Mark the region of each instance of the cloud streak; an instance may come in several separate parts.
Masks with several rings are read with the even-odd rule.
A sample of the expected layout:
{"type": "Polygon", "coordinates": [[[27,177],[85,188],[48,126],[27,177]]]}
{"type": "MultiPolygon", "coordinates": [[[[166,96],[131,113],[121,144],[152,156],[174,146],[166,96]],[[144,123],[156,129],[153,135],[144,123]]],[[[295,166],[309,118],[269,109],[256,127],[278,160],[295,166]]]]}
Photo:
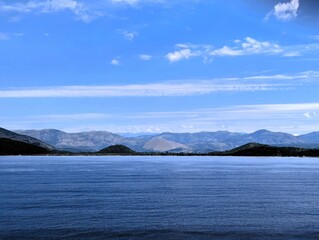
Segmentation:
{"type": "Polygon", "coordinates": [[[36,88],[32,88],[0,90],[0,98],[57,98],[61,97],[65,98],[76,97],[158,97],[181,96],[187,96],[208,94],[216,92],[247,91],[266,91],[282,89],[288,86],[284,84],[251,83],[247,83],[243,84],[239,83],[233,83],[227,84],[204,82],[198,82],[194,83],[160,83],[156,84],[132,85],[106,86],[64,86],[58,87],[36,88]]]}
{"type": "Polygon", "coordinates": [[[151,55],[145,54],[141,54],[140,56],[139,54],[139,59],[143,61],[148,61],[152,60],[153,57],[151,55]]]}
{"type": "MultiPolygon", "coordinates": [[[[50,87],[28,88],[0,89],[0,98],[59,98],[82,97],[159,97],[182,96],[187,96],[211,94],[217,92],[236,92],[259,91],[265,91],[284,90],[291,89],[301,84],[316,83],[319,79],[319,71],[307,71],[294,74],[260,75],[244,77],[221,78],[206,80],[176,81],[146,84],[116,85],[88,86],[62,86],[50,87]]],[[[110,64],[119,65],[120,63],[117,59],[113,59],[110,64]]],[[[148,58],[143,60],[149,60],[148,58]]]]}

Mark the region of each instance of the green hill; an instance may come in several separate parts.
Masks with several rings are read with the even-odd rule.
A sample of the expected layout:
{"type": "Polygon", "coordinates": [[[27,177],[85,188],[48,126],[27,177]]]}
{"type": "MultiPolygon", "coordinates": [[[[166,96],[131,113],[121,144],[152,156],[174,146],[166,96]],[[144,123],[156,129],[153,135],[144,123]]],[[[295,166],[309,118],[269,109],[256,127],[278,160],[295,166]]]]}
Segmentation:
{"type": "Polygon", "coordinates": [[[42,147],[27,143],[6,138],[0,138],[0,155],[30,155],[47,154],[51,151],[47,149],[42,147]]]}
{"type": "Polygon", "coordinates": [[[276,156],[297,157],[301,157],[305,156],[310,157],[318,157],[319,155],[319,149],[307,149],[303,148],[287,147],[276,147],[262,144],[254,143],[249,143],[244,145],[237,148],[232,149],[232,150],[221,152],[213,152],[208,155],[229,156],[276,156]]]}
{"type": "Polygon", "coordinates": [[[136,152],[129,148],[123,145],[113,145],[108,147],[107,147],[99,151],[98,152],[98,153],[107,154],[120,154],[118,155],[122,154],[124,155],[131,154],[135,154],[136,152]]]}
{"type": "Polygon", "coordinates": [[[23,142],[29,144],[30,144],[44,148],[51,151],[52,150],[54,150],[54,147],[51,146],[46,143],[35,138],[29,136],[16,133],[0,127],[0,138],[9,139],[16,141],[23,142]]]}

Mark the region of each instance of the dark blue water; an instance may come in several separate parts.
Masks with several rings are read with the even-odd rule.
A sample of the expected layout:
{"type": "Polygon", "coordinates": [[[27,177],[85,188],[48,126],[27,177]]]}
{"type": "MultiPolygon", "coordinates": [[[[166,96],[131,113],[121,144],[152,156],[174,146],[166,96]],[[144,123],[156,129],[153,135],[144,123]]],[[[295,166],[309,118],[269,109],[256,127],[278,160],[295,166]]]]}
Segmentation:
{"type": "Polygon", "coordinates": [[[319,239],[319,159],[299,158],[259,158],[181,157],[0,157],[0,239],[153,239],[319,239]]]}

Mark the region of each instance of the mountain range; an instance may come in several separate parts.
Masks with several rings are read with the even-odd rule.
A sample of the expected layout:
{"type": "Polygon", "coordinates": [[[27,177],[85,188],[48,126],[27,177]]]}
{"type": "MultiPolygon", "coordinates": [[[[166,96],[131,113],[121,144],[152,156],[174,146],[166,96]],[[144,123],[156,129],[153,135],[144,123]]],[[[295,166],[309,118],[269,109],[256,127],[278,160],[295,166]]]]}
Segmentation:
{"type": "Polygon", "coordinates": [[[67,133],[59,130],[51,129],[45,129],[43,130],[18,130],[15,132],[32,137],[29,139],[38,139],[42,142],[46,143],[48,147],[52,146],[59,150],[63,150],[75,152],[81,152],[85,151],[92,152],[98,151],[106,147],[119,144],[127,146],[137,152],[169,152],[174,153],[178,152],[193,153],[207,153],[217,151],[225,151],[253,142],[275,146],[314,148],[319,148],[319,132],[315,132],[303,135],[295,136],[291,134],[279,132],[273,132],[266,130],[259,130],[253,133],[240,133],[224,131],[210,132],[186,133],[163,133],[155,135],[145,135],[134,137],[126,137],[106,131],[93,131],[74,133],[67,133]]]}

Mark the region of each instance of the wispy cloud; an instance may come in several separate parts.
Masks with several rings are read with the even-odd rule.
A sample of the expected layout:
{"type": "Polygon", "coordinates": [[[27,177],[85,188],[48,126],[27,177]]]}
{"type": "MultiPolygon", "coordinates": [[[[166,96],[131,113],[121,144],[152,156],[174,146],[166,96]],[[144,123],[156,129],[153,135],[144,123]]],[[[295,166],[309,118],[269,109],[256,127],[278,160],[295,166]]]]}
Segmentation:
{"type": "Polygon", "coordinates": [[[284,57],[297,57],[301,56],[301,52],[295,51],[293,52],[288,52],[283,54],[284,57]]]}
{"type": "Polygon", "coordinates": [[[231,57],[247,55],[270,54],[280,54],[284,52],[284,51],[280,45],[267,41],[259,41],[251,37],[247,37],[243,40],[235,40],[233,46],[228,46],[226,45],[220,48],[214,48],[213,46],[208,44],[204,45],[188,44],[177,44],[175,47],[178,49],[176,51],[168,53],[165,57],[171,62],[176,62],[185,59],[189,59],[195,57],[203,57],[205,61],[210,58],[214,57],[231,56],[231,57]]]}
{"type": "Polygon", "coordinates": [[[237,45],[233,47],[225,46],[222,48],[210,52],[211,55],[216,56],[236,56],[244,55],[265,54],[278,54],[284,51],[282,49],[278,44],[267,41],[259,41],[255,39],[250,37],[247,37],[243,40],[236,40],[233,42],[237,45]]]}
{"type": "Polygon", "coordinates": [[[289,21],[297,17],[297,13],[299,8],[299,0],[292,0],[289,2],[275,4],[274,9],[267,14],[264,20],[267,21],[272,15],[276,17],[276,19],[277,19],[281,21],[289,21]]]}
{"type": "Polygon", "coordinates": [[[276,43],[269,41],[260,41],[255,39],[251,37],[247,37],[242,40],[237,40],[233,41],[233,45],[226,45],[219,48],[215,48],[209,44],[202,44],[204,45],[196,44],[176,44],[175,46],[176,50],[172,52],[166,53],[166,59],[170,62],[177,62],[182,60],[186,60],[197,57],[203,58],[204,62],[210,62],[213,58],[220,57],[233,57],[253,55],[275,55],[283,57],[297,57],[302,56],[302,54],[308,53],[319,50],[319,44],[315,43],[309,44],[294,45],[286,46],[282,46],[276,43]]]}
{"type": "Polygon", "coordinates": [[[109,16],[108,12],[118,5],[126,5],[134,7],[144,4],[158,4],[165,5],[171,2],[164,0],[106,0],[100,1],[78,0],[21,0],[19,1],[0,1],[0,12],[3,13],[10,14],[9,21],[20,21],[22,16],[26,14],[50,14],[59,12],[68,11],[74,14],[76,18],[86,23],[90,22],[97,18],[105,16],[109,16]]]}
{"type": "Polygon", "coordinates": [[[69,11],[73,13],[76,17],[84,22],[89,22],[98,17],[103,15],[104,13],[91,10],[88,6],[82,2],[75,0],[31,0],[27,1],[16,2],[9,4],[0,3],[0,12],[9,13],[21,13],[25,14],[36,13],[41,13],[43,14],[48,13],[52,13],[64,11],[69,11]]]}
{"type": "Polygon", "coordinates": [[[23,33],[10,33],[0,32],[0,41],[10,40],[11,39],[15,37],[22,37],[23,35],[23,33]]]}
{"type": "Polygon", "coordinates": [[[306,72],[302,72],[294,74],[285,74],[265,75],[259,75],[246,77],[238,78],[229,78],[227,79],[240,80],[268,80],[272,81],[285,80],[290,80],[290,82],[294,81],[298,81],[295,83],[309,82],[307,81],[315,82],[319,80],[319,72],[317,71],[304,71],[306,72]]]}
{"type": "Polygon", "coordinates": [[[0,90],[0,98],[32,98],[43,97],[41,98],[50,97],[66,97],[64,98],[73,97],[133,97],[172,96],[186,96],[208,94],[216,92],[245,91],[266,91],[284,89],[289,85],[285,84],[249,83],[234,83],[234,82],[226,84],[220,83],[214,83],[207,81],[198,81],[191,83],[161,83],[155,84],[133,85],[107,86],[66,86],[42,88],[29,88],[10,90],[0,90]]]}
{"type": "Polygon", "coordinates": [[[146,61],[150,61],[152,58],[152,56],[150,55],[144,54],[140,54],[142,55],[139,55],[140,60],[146,61]]]}
{"type": "Polygon", "coordinates": [[[112,0],[113,3],[123,3],[131,5],[134,5],[140,2],[139,0],[112,0]]]}
{"type": "Polygon", "coordinates": [[[282,56],[285,57],[297,57],[302,56],[306,54],[311,54],[319,50],[319,44],[317,43],[308,43],[310,44],[305,44],[286,46],[284,47],[284,51],[282,52],[282,56]]]}
{"type": "MultiPolygon", "coordinates": [[[[294,74],[257,75],[253,76],[241,77],[221,78],[206,80],[175,81],[147,84],[117,85],[91,86],[61,86],[55,87],[4,89],[0,90],[0,98],[29,98],[62,97],[66,98],[71,97],[152,97],[160,96],[164,97],[175,96],[186,96],[210,94],[215,92],[266,91],[291,89],[301,84],[314,83],[318,82],[319,78],[319,71],[307,71],[294,74]]],[[[117,59],[113,59],[110,64],[117,65],[121,63],[117,59]]]]}
{"type": "Polygon", "coordinates": [[[112,64],[110,65],[115,65],[116,66],[120,65],[120,60],[117,58],[113,58],[115,59],[112,59],[110,63],[112,64]]]}
{"type": "Polygon", "coordinates": [[[133,7],[138,5],[145,4],[166,4],[174,2],[175,1],[161,0],[111,0],[110,2],[114,4],[125,4],[133,7]]]}
{"type": "Polygon", "coordinates": [[[312,112],[308,112],[310,111],[306,112],[305,111],[304,116],[309,119],[318,118],[318,113],[314,111],[312,112]]]}
{"type": "Polygon", "coordinates": [[[138,36],[138,32],[134,31],[119,30],[119,31],[125,39],[131,41],[137,36],[138,36]]]}

